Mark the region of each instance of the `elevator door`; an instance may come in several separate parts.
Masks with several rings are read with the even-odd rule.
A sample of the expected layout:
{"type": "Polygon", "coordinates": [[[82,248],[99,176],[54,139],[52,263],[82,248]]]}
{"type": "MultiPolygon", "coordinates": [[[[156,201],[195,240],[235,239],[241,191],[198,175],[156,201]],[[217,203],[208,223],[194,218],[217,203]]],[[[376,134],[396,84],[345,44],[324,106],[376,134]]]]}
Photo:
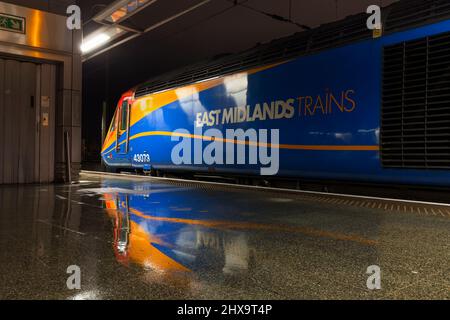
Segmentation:
{"type": "Polygon", "coordinates": [[[56,69],[54,65],[32,63],[0,58],[0,184],[50,182],[54,180],[54,128],[56,69]]]}

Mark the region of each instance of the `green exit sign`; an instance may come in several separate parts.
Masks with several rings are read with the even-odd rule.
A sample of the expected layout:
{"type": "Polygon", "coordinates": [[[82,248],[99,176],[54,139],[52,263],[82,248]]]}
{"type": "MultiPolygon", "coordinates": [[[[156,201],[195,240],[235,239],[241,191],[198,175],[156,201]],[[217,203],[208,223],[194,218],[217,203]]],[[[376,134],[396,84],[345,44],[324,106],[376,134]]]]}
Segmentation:
{"type": "Polygon", "coordinates": [[[21,33],[25,34],[25,28],[26,21],[25,23],[25,18],[14,16],[6,14],[0,13],[0,30],[21,33]]]}

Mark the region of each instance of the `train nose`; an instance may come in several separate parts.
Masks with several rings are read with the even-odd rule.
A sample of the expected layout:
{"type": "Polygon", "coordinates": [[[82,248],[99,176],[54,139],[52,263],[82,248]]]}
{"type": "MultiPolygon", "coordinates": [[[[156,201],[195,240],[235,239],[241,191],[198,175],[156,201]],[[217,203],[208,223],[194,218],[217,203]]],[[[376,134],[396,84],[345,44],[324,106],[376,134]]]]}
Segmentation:
{"type": "Polygon", "coordinates": [[[109,165],[111,160],[113,159],[113,155],[112,152],[107,152],[103,151],[101,154],[101,158],[104,164],[109,165]]]}

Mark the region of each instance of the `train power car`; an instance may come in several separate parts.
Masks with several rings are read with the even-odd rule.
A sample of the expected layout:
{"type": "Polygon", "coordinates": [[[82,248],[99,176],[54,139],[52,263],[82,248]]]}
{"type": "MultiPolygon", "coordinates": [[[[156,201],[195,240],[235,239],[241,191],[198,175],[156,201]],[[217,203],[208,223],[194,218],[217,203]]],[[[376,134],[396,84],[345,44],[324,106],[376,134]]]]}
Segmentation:
{"type": "Polygon", "coordinates": [[[206,174],[278,177],[431,186],[450,186],[450,3],[446,1],[401,1],[382,9],[382,35],[366,27],[367,14],[361,14],[265,44],[239,54],[230,55],[153,79],[125,93],[120,100],[102,149],[102,159],[109,168],[194,172],[206,174]],[[244,159],[239,159],[239,148],[244,148],[244,159]]]}

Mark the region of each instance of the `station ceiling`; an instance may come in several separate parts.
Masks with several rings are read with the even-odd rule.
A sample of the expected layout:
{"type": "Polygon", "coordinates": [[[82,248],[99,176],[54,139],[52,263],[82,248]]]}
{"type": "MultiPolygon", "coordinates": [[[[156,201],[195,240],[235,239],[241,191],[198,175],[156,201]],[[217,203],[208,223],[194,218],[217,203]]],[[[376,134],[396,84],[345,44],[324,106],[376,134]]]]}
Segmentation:
{"type": "MultiPolygon", "coordinates": [[[[144,34],[109,51],[108,55],[102,54],[85,64],[95,63],[104,59],[109,59],[109,63],[125,69],[139,67],[138,76],[129,86],[139,83],[144,75],[140,76],[140,71],[148,72],[148,77],[156,74],[226,53],[238,52],[262,43],[304,30],[300,25],[311,27],[341,19],[347,16],[364,11],[370,4],[388,5],[396,0],[235,0],[211,0],[211,1],[182,16],[144,34]],[[277,20],[269,15],[275,15],[293,22],[288,22],[277,20]]],[[[124,26],[137,30],[144,30],[178,13],[204,1],[205,0],[158,0],[123,23],[124,26]]],[[[96,15],[114,2],[110,0],[79,0],[78,3],[82,9],[84,24],[84,36],[88,35],[100,26],[91,20],[96,15]]]]}
{"type": "MultiPolygon", "coordinates": [[[[388,5],[396,0],[256,0],[136,0],[143,5],[144,9],[118,24],[129,31],[117,40],[122,40],[134,34],[141,39],[135,41],[147,45],[156,39],[164,42],[171,37],[176,38],[182,52],[186,52],[186,46],[195,46],[201,49],[207,42],[209,47],[201,51],[211,56],[226,52],[240,51],[261,42],[265,42],[303,30],[308,27],[312,28],[322,24],[342,19],[349,15],[355,14],[363,11],[371,4],[388,5]]],[[[114,3],[120,2],[120,0],[78,0],[82,8],[84,23],[84,34],[86,37],[101,26],[95,17],[114,3]]]]}

